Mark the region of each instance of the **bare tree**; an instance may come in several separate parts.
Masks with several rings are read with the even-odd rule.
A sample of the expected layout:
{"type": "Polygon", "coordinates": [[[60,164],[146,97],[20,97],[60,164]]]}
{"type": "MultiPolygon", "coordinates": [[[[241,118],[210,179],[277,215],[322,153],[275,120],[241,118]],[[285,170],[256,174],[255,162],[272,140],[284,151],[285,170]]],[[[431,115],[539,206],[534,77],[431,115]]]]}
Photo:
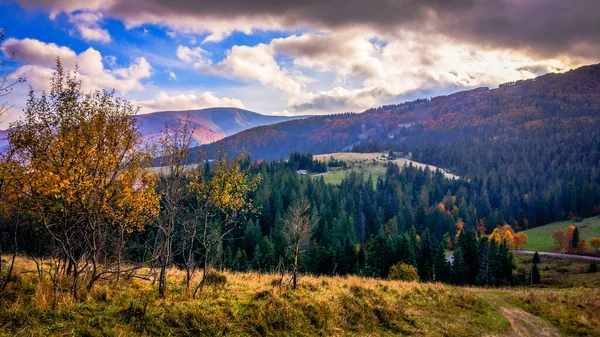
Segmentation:
{"type": "Polygon", "coordinates": [[[306,199],[302,199],[295,202],[290,209],[283,226],[283,235],[287,242],[288,247],[287,247],[292,256],[292,275],[293,289],[296,289],[299,276],[299,269],[298,265],[300,259],[305,252],[314,230],[318,222],[317,218],[309,213],[310,208],[310,204],[306,199]]]}
{"type": "Polygon", "coordinates": [[[167,127],[159,144],[162,164],[165,165],[161,168],[159,185],[161,196],[161,207],[156,242],[152,259],[159,265],[159,296],[164,297],[166,293],[167,279],[167,269],[173,262],[173,242],[178,224],[182,221],[185,214],[185,199],[188,192],[188,184],[185,179],[190,172],[190,167],[187,163],[189,149],[191,142],[191,133],[188,127],[189,123],[189,115],[180,125],[173,127],[167,127]]]}

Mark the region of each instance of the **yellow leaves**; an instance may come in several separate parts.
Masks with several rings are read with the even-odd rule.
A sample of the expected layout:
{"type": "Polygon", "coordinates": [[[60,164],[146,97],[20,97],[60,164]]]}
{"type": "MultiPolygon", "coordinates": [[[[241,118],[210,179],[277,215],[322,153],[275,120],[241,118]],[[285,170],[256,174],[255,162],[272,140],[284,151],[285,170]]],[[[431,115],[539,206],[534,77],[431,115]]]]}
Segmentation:
{"type": "Polygon", "coordinates": [[[19,186],[20,194],[41,207],[28,209],[32,212],[45,212],[55,217],[65,217],[74,223],[94,223],[94,226],[115,225],[138,227],[152,220],[158,213],[158,198],[154,189],[155,181],[146,176],[144,168],[149,162],[149,154],[140,148],[141,135],[131,116],[136,111],[128,103],[108,93],[93,93],[86,96],[75,89],[74,93],[67,95],[32,97],[26,111],[26,117],[9,135],[10,148],[20,173],[11,177],[11,185],[19,186]]]}
{"type": "Polygon", "coordinates": [[[189,186],[198,199],[203,200],[208,207],[213,207],[224,213],[228,214],[241,211],[244,212],[251,209],[252,203],[248,198],[248,194],[256,189],[260,181],[260,175],[251,177],[249,169],[243,170],[241,167],[241,161],[246,157],[242,154],[229,162],[224,154],[221,154],[215,164],[211,177],[206,177],[200,172],[195,172],[192,180],[190,181],[189,186]]]}
{"type": "Polygon", "coordinates": [[[490,240],[493,240],[497,242],[506,242],[514,249],[521,249],[523,244],[525,244],[528,242],[528,238],[526,234],[522,232],[515,233],[510,225],[506,224],[504,226],[500,226],[494,229],[494,230],[490,236],[490,240]]]}

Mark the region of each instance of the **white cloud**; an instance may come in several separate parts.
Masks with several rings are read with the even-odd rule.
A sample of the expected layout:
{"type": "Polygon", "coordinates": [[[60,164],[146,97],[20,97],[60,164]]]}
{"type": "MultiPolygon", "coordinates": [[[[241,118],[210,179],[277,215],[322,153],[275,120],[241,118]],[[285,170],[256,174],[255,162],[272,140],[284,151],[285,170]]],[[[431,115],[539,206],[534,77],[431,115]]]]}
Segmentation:
{"type": "Polygon", "coordinates": [[[303,83],[309,82],[305,77],[295,74],[281,67],[274,58],[275,54],[270,45],[260,44],[254,47],[244,46],[234,46],[228,51],[225,59],[216,65],[212,71],[217,74],[228,76],[234,76],[246,81],[257,81],[265,85],[282,91],[291,94],[299,94],[303,88],[303,83]]]}
{"type": "Polygon", "coordinates": [[[172,71],[170,71],[169,74],[169,79],[173,80],[177,79],[177,75],[172,71]]]}
{"type": "Polygon", "coordinates": [[[140,105],[142,109],[141,112],[146,113],[157,111],[162,111],[167,110],[171,111],[188,110],[201,109],[213,107],[230,107],[245,108],[244,104],[238,99],[223,97],[218,97],[213,93],[208,91],[200,93],[187,93],[175,95],[169,95],[166,91],[162,91],[157,94],[155,98],[151,100],[141,101],[132,101],[133,104],[140,105]]]}
{"type": "Polygon", "coordinates": [[[77,14],[73,14],[69,16],[69,22],[73,24],[83,39],[87,41],[95,41],[103,43],[107,43],[111,42],[111,37],[107,30],[100,28],[99,24],[102,20],[104,16],[100,13],[82,12],[77,14]]]}
{"type": "Polygon", "coordinates": [[[212,64],[212,60],[210,58],[210,53],[199,47],[191,48],[184,46],[180,45],[177,49],[176,54],[178,58],[186,63],[191,64],[197,69],[201,71],[207,71],[212,64]]]}
{"type": "Polygon", "coordinates": [[[273,56],[281,55],[292,58],[294,66],[320,72],[329,72],[335,74],[335,80],[330,85],[331,89],[310,90],[290,96],[288,100],[288,110],[307,113],[338,112],[350,110],[358,111],[379,105],[383,102],[412,93],[418,90],[438,90],[446,88],[471,88],[481,86],[494,86],[504,82],[530,78],[549,71],[561,71],[568,70],[570,65],[568,60],[552,59],[535,59],[519,52],[495,49],[488,49],[465,43],[460,43],[438,34],[420,34],[408,33],[392,36],[383,36],[363,30],[353,30],[349,29],[319,35],[308,33],[304,35],[272,40],[270,45],[274,51],[273,56]]]}
{"type": "Polygon", "coordinates": [[[152,67],[144,57],[136,58],[127,68],[117,68],[105,69],[103,62],[103,57],[97,50],[90,48],[78,55],[69,48],[59,46],[53,43],[46,43],[33,39],[27,39],[19,40],[10,38],[0,47],[5,55],[13,55],[16,62],[25,63],[9,76],[13,78],[26,77],[29,84],[37,90],[49,90],[48,80],[53,72],[57,57],[59,56],[64,69],[71,70],[78,66],[78,75],[85,90],[115,89],[123,94],[133,90],[141,90],[145,89],[140,80],[151,77],[152,67]]]}

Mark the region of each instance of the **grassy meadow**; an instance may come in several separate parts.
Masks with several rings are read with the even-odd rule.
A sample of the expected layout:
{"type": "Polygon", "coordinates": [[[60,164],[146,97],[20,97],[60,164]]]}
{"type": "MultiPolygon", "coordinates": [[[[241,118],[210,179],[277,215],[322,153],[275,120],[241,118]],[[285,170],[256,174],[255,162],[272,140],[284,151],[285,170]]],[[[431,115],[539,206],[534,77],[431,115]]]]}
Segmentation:
{"type": "MultiPolygon", "coordinates": [[[[363,153],[342,152],[317,155],[313,156],[315,160],[328,162],[332,156],[336,160],[344,161],[348,164],[348,168],[338,167],[330,168],[330,172],[312,175],[318,177],[323,176],[325,182],[336,185],[340,183],[348,173],[353,171],[367,176],[371,175],[376,183],[377,178],[385,176],[386,170],[385,166],[388,161],[388,153],[363,153]]],[[[437,167],[417,162],[404,158],[398,158],[391,161],[396,164],[401,168],[411,164],[416,167],[423,168],[429,166],[431,170],[437,170],[437,167]]],[[[458,177],[442,169],[447,178],[454,179],[458,177]]]]}
{"type": "MultiPolygon", "coordinates": [[[[577,227],[580,232],[580,238],[585,239],[587,243],[592,238],[600,237],[600,217],[591,217],[578,222],[573,220],[557,222],[527,230],[525,232],[528,237],[528,243],[523,246],[523,250],[547,252],[552,252],[556,250],[557,246],[552,237],[553,234],[556,230],[561,229],[565,230],[567,227],[572,225],[577,227]]],[[[589,253],[593,252],[593,249],[588,244],[587,248],[589,253]]]]}
{"type": "Polygon", "coordinates": [[[530,335],[559,336],[559,330],[570,335],[592,336],[600,334],[600,288],[546,289],[509,288],[503,289],[463,288],[445,285],[381,280],[357,277],[302,277],[297,290],[276,284],[277,276],[272,274],[244,273],[224,273],[227,279],[225,286],[205,288],[195,299],[185,292],[184,272],[174,269],[170,270],[168,296],[164,299],[158,297],[155,285],[149,280],[138,278],[123,279],[117,284],[112,280],[104,280],[75,302],[66,291],[57,294],[57,305],[53,306],[52,285],[45,275],[40,281],[34,263],[19,257],[16,266],[16,273],[0,298],[0,336],[7,336],[292,336],[390,336],[405,335],[428,336],[521,336],[524,328],[530,335]]]}
{"type": "MultiPolygon", "coordinates": [[[[596,288],[600,288],[600,272],[593,273],[589,273],[590,261],[572,258],[540,255],[540,260],[539,267],[541,278],[541,282],[540,287],[565,288],[581,287],[596,288]]],[[[531,270],[533,255],[514,255],[515,261],[518,267],[526,273],[531,270]]],[[[600,263],[597,264],[600,268],[600,263]]]]}

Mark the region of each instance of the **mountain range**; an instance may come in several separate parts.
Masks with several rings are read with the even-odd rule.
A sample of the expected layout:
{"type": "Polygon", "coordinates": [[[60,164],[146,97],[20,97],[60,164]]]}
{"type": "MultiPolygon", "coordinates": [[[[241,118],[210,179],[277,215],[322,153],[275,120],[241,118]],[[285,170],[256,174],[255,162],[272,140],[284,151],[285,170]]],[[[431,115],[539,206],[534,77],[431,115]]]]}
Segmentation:
{"type": "MultiPolygon", "coordinates": [[[[182,111],[166,111],[137,115],[135,117],[145,140],[151,143],[155,143],[165,129],[166,125],[173,127],[178,125],[182,122],[189,116],[189,127],[192,131],[192,147],[217,141],[225,137],[256,126],[267,125],[300,118],[304,118],[300,116],[289,117],[283,116],[269,116],[238,108],[220,107],[206,109],[182,111]]],[[[7,134],[7,130],[0,130],[0,150],[8,145],[6,138],[7,134]]]]}

